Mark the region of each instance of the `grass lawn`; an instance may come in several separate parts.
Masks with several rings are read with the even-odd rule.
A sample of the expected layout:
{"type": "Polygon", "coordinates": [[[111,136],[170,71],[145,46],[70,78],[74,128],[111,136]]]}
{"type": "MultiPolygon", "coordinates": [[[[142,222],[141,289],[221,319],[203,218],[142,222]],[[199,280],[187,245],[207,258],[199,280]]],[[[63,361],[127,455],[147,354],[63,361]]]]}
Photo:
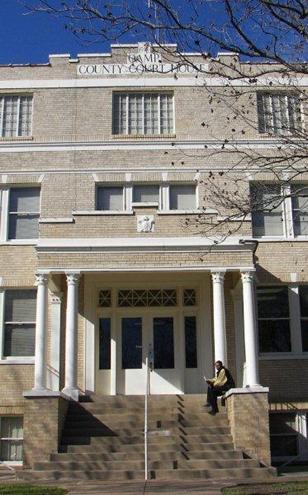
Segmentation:
{"type": "Polygon", "coordinates": [[[41,486],[37,486],[22,484],[18,484],[12,485],[0,485],[0,495],[64,495],[69,494],[67,490],[59,488],[54,488],[41,486]]]}
{"type": "Polygon", "coordinates": [[[263,484],[245,485],[240,485],[236,487],[226,488],[222,489],[223,495],[308,495],[308,481],[295,481],[293,482],[280,482],[263,484]]]}

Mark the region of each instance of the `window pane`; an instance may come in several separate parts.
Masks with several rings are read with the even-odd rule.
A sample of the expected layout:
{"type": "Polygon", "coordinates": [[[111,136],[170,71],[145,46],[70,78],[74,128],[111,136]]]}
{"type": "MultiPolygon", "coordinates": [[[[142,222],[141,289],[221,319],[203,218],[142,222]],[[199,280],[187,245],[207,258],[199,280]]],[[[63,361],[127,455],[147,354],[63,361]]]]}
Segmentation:
{"type": "Polygon", "coordinates": [[[5,291],[5,322],[35,322],[36,318],[36,295],[37,291],[34,289],[32,290],[9,290],[5,291]]]}
{"type": "Polygon", "coordinates": [[[155,185],[142,185],[138,186],[135,186],[133,190],[133,202],[158,202],[159,200],[159,186],[155,185]]]}
{"type": "Polygon", "coordinates": [[[22,441],[2,440],[1,443],[1,454],[0,460],[3,461],[22,461],[23,459],[23,443],[22,441]]]}
{"type": "Polygon", "coordinates": [[[122,318],[122,369],[135,369],[142,368],[142,318],[122,318]]]}
{"type": "Polygon", "coordinates": [[[145,94],[144,97],[144,134],[159,134],[158,125],[158,96],[154,94],[145,94]]]}
{"type": "Polygon", "coordinates": [[[294,235],[308,235],[308,188],[306,188],[301,185],[296,185],[292,187],[292,209],[293,213],[294,235]]]}
{"type": "Polygon", "coordinates": [[[99,337],[99,369],[110,369],[111,367],[111,318],[100,318],[99,337]]]}
{"type": "Polygon", "coordinates": [[[173,323],[173,317],[158,317],[153,319],[154,352],[154,369],[170,369],[174,368],[174,346],[173,323]]]}
{"type": "Polygon", "coordinates": [[[308,320],[306,320],[302,319],[301,322],[302,341],[302,348],[303,352],[308,352],[308,320]]]}
{"type": "Polygon", "coordinates": [[[252,223],[253,235],[257,237],[262,236],[278,236],[283,235],[282,199],[280,185],[270,184],[256,183],[250,185],[250,190],[252,210],[252,223]]]}
{"type": "Polygon", "coordinates": [[[186,364],[186,368],[198,368],[197,361],[197,341],[196,316],[188,316],[190,317],[185,317],[184,321],[185,327],[185,350],[186,364]]]}
{"type": "Polygon", "coordinates": [[[298,456],[298,439],[297,435],[285,435],[287,436],[280,435],[275,436],[270,436],[270,444],[271,454],[273,457],[294,456],[298,456]]]}
{"type": "Polygon", "coordinates": [[[4,98],[3,118],[2,133],[2,137],[12,137],[17,136],[17,130],[18,124],[17,120],[18,116],[18,96],[9,96],[4,98]]]}
{"type": "Polygon", "coordinates": [[[170,210],[181,210],[192,209],[196,208],[196,190],[195,186],[191,185],[182,185],[178,186],[170,186],[170,210]]]}
{"type": "Polygon", "coordinates": [[[288,286],[278,286],[276,287],[258,287],[257,290],[258,312],[258,317],[261,318],[289,318],[288,286]]]}
{"type": "Polygon", "coordinates": [[[16,326],[17,325],[5,324],[4,341],[4,357],[13,356],[35,356],[35,325],[31,324],[28,325],[24,324],[16,326]]]}
{"type": "Polygon", "coordinates": [[[39,226],[38,222],[39,216],[38,214],[25,214],[21,216],[14,214],[10,214],[9,221],[9,228],[8,239],[37,239],[39,236],[39,226]]]}
{"type": "Polygon", "coordinates": [[[143,94],[133,94],[129,96],[129,112],[128,116],[129,134],[144,134],[143,127],[143,94]]]}
{"type": "Polygon", "coordinates": [[[301,317],[308,317],[308,286],[300,286],[299,289],[300,303],[301,317]]]}
{"type": "Polygon", "coordinates": [[[20,97],[20,105],[19,126],[19,130],[18,135],[21,136],[30,136],[31,134],[32,118],[32,97],[28,96],[24,97],[20,97]]]}
{"type": "Polygon", "coordinates": [[[161,95],[160,102],[160,111],[161,133],[163,134],[169,134],[173,132],[173,99],[172,95],[161,95]]]}
{"type": "Polygon", "coordinates": [[[1,438],[22,439],[23,437],[23,418],[21,417],[15,417],[11,416],[13,417],[1,417],[1,438]]]}
{"type": "Polygon", "coordinates": [[[258,324],[259,332],[259,350],[261,353],[266,352],[290,352],[291,350],[290,330],[289,325],[289,320],[259,320],[258,324]]]}
{"type": "Polygon", "coordinates": [[[123,210],[123,187],[102,187],[97,189],[97,210],[109,210],[111,211],[116,210],[123,210]]]}
{"type": "Polygon", "coordinates": [[[38,213],[40,210],[40,188],[35,187],[35,188],[30,187],[28,188],[12,188],[10,191],[9,212],[38,213]]]}
{"type": "Polygon", "coordinates": [[[22,461],[23,447],[23,417],[0,417],[1,425],[1,438],[0,442],[1,446],[0,453],[0,461],[22,461]]]}

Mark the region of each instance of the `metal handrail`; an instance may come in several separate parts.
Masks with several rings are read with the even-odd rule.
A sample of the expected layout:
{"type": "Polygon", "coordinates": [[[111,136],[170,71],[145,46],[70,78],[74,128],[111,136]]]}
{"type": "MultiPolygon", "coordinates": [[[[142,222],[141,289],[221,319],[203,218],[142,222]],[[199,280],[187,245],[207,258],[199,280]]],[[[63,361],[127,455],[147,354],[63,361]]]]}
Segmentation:
{"type": "Polygon", "coordinates": [[[146,482],[148,479],[148,405],[149,383],[149,358],[147,353],[145,361],[146,365],[146,380],[145,397],[144,418],[144,452],[145,472],[144,474],[146,482]]]}

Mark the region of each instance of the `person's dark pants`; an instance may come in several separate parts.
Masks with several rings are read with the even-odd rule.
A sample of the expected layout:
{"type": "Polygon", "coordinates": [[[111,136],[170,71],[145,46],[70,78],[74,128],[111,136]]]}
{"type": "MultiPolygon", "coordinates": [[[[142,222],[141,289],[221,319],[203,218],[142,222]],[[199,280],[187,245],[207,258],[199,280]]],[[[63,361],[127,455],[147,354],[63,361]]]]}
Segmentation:
{"type": "Polygon", "coordinates": [[[207,392],[207,403],[210,404],[212,411],[215,413],[219,412],[217,402],[217,397],[218,397],[224,394],[227,390],[226,388],[222,387],[215,387],[209,386],[207,392]]]}

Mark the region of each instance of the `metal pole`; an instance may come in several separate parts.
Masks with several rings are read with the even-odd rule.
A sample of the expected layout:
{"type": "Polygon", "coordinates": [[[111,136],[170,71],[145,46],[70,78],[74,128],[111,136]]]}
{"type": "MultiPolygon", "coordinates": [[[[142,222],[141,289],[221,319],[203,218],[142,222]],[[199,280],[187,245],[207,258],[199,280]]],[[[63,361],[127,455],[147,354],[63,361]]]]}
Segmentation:
{"type": "Polygon", "coordinates": [[[146,379],[145,400],[144,421],[144,452],[145,472],[145,481],[149,480],[148,479],[148,395],[149,373],[149,360],[148,355],[147,353],[145,363],[146,361],[146,379]]]}

